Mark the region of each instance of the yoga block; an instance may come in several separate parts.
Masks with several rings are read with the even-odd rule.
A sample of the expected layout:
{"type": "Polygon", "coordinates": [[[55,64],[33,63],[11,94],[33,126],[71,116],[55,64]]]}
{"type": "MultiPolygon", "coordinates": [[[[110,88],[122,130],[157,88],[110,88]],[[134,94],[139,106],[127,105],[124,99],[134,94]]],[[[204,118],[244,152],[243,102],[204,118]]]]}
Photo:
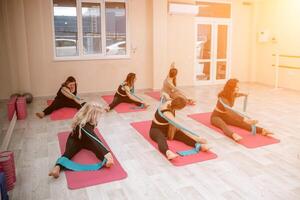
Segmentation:
{"type": "Polygon", "coordinates": [[[26,98],[24,97],[18,97],[17,100],[16,104],[17,110],[17,116],[18,120],[22,120],[26,118],[27,116],[27,109],[26,98]]]}
{"type": "Polygon", "coordinates": [[[16,105],[17,97],[13,97],[8,101],[7,106],[7,113],[9,121],[11,121],[13,117],[14,113],[16,110],[16,105]]]}

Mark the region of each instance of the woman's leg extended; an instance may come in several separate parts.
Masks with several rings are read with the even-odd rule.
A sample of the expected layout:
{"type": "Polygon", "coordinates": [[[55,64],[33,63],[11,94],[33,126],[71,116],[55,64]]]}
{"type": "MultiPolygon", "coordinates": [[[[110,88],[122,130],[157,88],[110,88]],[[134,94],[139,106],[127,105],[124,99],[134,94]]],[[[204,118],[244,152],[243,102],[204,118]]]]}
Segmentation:
{"type": "MultiPolygon", "coordinates": [[[[223,120],[229,125],[235,126],[241,128],[245,130],[251,131],[252,129],[252,125],[246,122],[245,122],[243,117],[235,113],[232,113],[229,115],[224,116],[223,120]]],[[[262,128],[260,127],[256,127],[256,131],[259,133],[263,132],[262,131],[262,128]]]]}
{"type": "Polygon", "coordinates": [[[149,134],[151,139],[157,143],[160,151],[161,153],[166,154],[166,153],[169,149],[168,147],[166,135],[159,129],[157,128],[151,128],[150,130],[150,134],[149,134]]]}
{"type": "Polygon", "coordinates": [[[113,100],[109,105],[109,109],[111,110],[115,108],[118,104],[122,103],[122,98],[117,95],[114,95],[114,99],[113,100]]]}
{"type": "Polygon", "coordinates": [[[187,135],[183,132],[181,130],[177,130],[179,131],[176,131],[174,138],[174,140],[177,140],[182,142],[189,146],[190,146],[194,147],[196,143],[196,141],[194,139],[187,135]]]}
{"type": "Polygon", "coordinates": [[[138,106],[141,106],[143,104],[141,102],[137,101],[134,100],[129,98],[130,97],[126,97],[125,99],[124,97],[124,102],[126,103],[130,103],[134,104],[138,106]]]}
{"type": "Polygon", "coordinates": [[[224,133],[226,135],[230,137],[232,137],[233,131],[231,131],[227,124],[225,122],[222,118],[218,116],[213,116],[212,114],[211,120],[211,124],[216,127],[220,128],[224,133]]]}
{"type": "Polygon", "coordinates": [[[49,115],[50,114],[54,111],[64,107],[63,103],[60,101],[56,99],[55,99],[43,112],[45,115],[49,115]]]}
{"type": "Polygon", "coordinates": [[[63,105],[65,105],[62,107],[76,108],[78,111],[84,104],[83,102],[83,105],[78,103],[75,101],[71,99],[65,99],[65,101],[63,101],[63,105]]]}
{"type": "Polygon", "coordinates": [[[108,153],[109,153],[109,151],[104,145],[101,140],[97,137],[97,135],[93,133],[89,133],[94,137],[96,138],[102,143],[100,143],[95,140],[90,136],[85,133],[82,133],[85,135],[83,136],[82,137],[84,145],[84,149],[85,148],[91,151],[96,155],[99,160],[103,160],[105,155],[108,153]]]}

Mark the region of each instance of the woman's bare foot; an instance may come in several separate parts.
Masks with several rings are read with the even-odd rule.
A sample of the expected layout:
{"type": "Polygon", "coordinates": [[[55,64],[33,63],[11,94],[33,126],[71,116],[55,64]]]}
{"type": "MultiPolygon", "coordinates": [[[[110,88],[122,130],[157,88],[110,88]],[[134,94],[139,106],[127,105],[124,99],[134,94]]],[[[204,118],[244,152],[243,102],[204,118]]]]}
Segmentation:
{"type": "Polygon", "coordinates": [[[107,153],[104,157],[108,160],[107,161],[105,165],[107,168],[111,167],[114,163],[112,154],[111,153],[107,153]]]}
{"type": "Polygon", "coordinates": [[[166,155],[167,159],[170,160],[177,158],[179,155],[175,153],[170,150],[167,150],[166,155]]]}
{"type": "Polygon", "coordinates": [[[266,136],[271,136],[275,134],[270,131],[266,129],[262,129],[262,131],[261,135],[266,136]]]}
{"type": "Polygon", "coordinates": [[[37,114],[35,115],[41,119],[45,116],[44,112],[38,112],[40,113],[35,113],[37,114]]]}
{"type": "Polygon", "coordinates": [[[236,140],[234,141],[238,142],[243,139],[242,138],[240,135],[239,135],[235,133],[233,133],[232,136],[233,140],[236,140]]]}
{"type": "Polygon", "coordinates": [[[61,166],[57,165],[52,169],[53,170],[49,172],[48,176],[52,176],[54,178],[58,178],[60,173],[60,167],[61,166]]]}
{"type": "Polygon", "coordinates": [[[249,124],[252,125],[256,125],[258,122],[258,120],[246,119],[244,121],[249,124]]]}
{"type": "Polygon", "coordinates": [[[199,137],[197,137],[196,140],[196,142],[202,144],[206,144],[207,142],[207,140],[203,138],[199,137]]]}
{"type": "Polygon", "coordinates": [[[206,152],[210,150],[212,148],[210,146],[206,144],[202,144],[201,147],[201,151],[206,152]]]}

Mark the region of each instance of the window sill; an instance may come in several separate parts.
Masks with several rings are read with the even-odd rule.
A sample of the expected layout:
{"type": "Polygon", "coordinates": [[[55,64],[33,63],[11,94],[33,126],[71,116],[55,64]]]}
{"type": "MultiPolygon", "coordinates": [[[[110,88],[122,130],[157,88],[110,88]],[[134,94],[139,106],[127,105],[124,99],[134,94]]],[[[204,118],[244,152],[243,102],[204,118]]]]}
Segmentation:
{"type": "Polygon", "coordinates": [[[130,59],[130,55],[112,55],[110,56],[84,56],[78,57],[80,56],[68,57],[55,57],[54,56],[53,61],[57,62],[64,61],[77,61],[94,60],[117,60],[130,59]]]}

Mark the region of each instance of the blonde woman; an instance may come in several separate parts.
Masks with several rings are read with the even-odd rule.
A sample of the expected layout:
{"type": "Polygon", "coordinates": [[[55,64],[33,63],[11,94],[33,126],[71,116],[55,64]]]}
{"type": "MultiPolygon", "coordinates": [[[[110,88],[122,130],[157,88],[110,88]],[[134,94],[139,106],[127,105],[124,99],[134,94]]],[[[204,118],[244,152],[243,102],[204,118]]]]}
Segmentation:
{"type": "MultiPolygon", "coordinates": [[[[107,161],[105,164],[106,167],[110,167],[114,164],[112,155],[109,151],[103,144],[96,141],[93,137],[101,141],[97,136],[94,131],[95,127],[97,126],[97,122],[99,118],[103,111],[102,107],[98,103],[90,102],[84,105],[75,116],[73,119],[72,127],[72,131],[69,136],[67,140],[65,153],[61,156],[71,160],[74,155],[78,153],[82,149],[86,149],[92,151],[102,162],[105,157],[107,161]]],[[[49,173],[48,175],[58,179],[61,169],[64,168],[68,169],[67,166],[63,166],[57,162],[53,169],[49,173]]]]}
{"type": "Polygon", "coordinates": [[[177,88],[177,82],[176,80],[178,71],[175,67],[175,65],[173,62],[172,64],[167,77],[164,81],[162,91],[162,93],[165,93],[169,95],[171,99],[174,99],[178,97],[184,98],[189,105],[194,105],[195,103],[196,102],[192,99],[188,98],[184,95],[182,91],[177,88]]]}

